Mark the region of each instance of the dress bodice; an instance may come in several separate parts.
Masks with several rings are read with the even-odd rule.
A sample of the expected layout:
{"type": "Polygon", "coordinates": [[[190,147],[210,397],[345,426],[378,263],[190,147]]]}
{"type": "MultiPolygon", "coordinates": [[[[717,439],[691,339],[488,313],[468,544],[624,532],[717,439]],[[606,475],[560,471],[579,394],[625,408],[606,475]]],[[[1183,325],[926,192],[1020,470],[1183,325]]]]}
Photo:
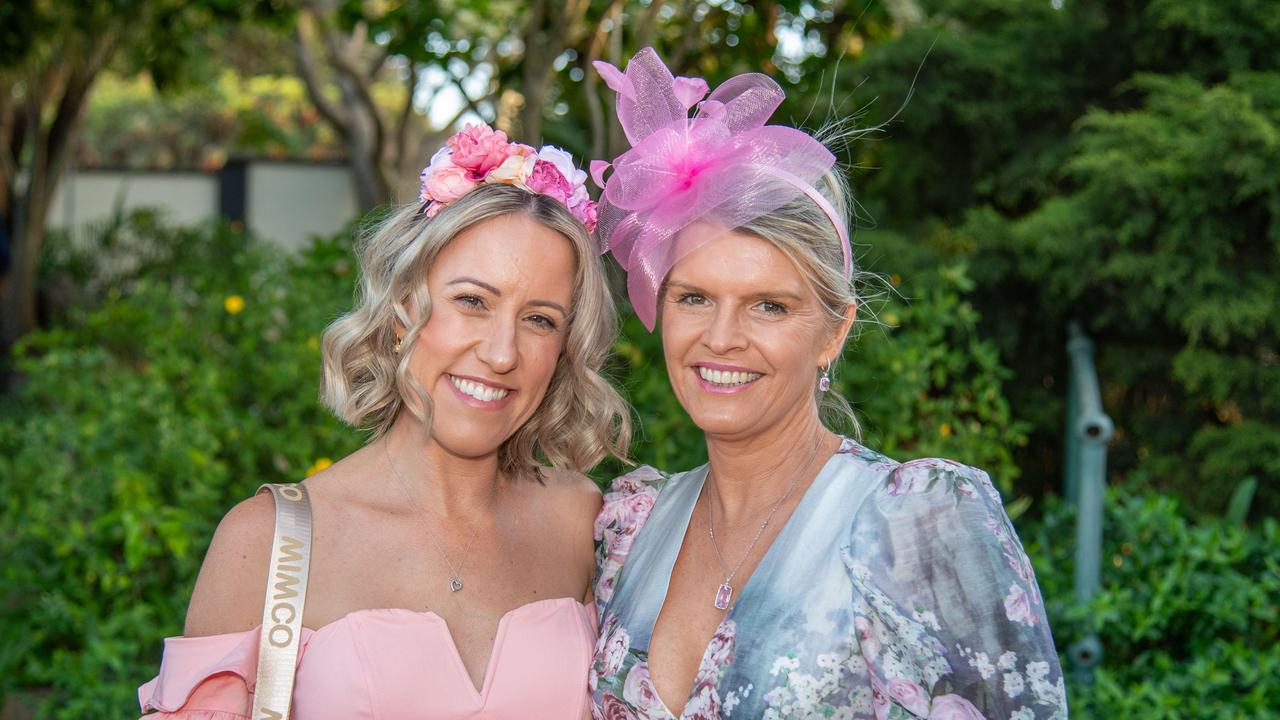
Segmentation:
{"type": "MultiPolygon", "coordinates": [[[[595,637],[594,610],[569,597],[536,601],[514,609],[501,618],[481,689],[476,688],[462,662],[445,621],[435,613],[398,609],[358,610],[313,631],[304,627],[295,680],[293,720],[448,720],[544,717],[577,720],[590,715],[586,671],[595,637]]],[[[239,720],[249,716],[257,664],[259,630],[195,638],[167,638],[159,676],[138,689],[142,711],[160,711],[149,717],[194,720],[239,720]]]]}
{"type": "MultiPolygon", "coordinates": [[[[1033,572],[994,488],[984,472],[946,460],[928,459],[899,464],[848,439],[821,470],[736,599],[706,649],[681,718],[1019,718],[1065,718],[1066,712],[1061,673],[1033,572]]],[[[601,570],[595,590],[601,623],[590,679],[598,717],[673,718],[655,691],[648,675],[648,646],[707,468],[668,476],[646,467],[616,480],[596,526],[601,570]]]]}

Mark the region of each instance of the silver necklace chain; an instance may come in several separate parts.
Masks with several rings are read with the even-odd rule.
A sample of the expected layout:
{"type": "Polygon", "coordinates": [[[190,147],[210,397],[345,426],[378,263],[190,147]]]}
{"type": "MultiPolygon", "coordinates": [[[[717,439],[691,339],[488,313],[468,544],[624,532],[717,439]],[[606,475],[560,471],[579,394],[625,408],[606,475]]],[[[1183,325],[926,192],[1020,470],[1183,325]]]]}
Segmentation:
{"type": "Polygon", "coordinates": [[[470,550],[478,530],[478,525],[473,528],[457,567],[451,562],[442,545],[428,523],[426,514],[423,509],[410,491],[409,484],[396,465],[390,453],[388,443],[384,436],[383,446],[388,465],[399,482],[404,495],[422,524],[435,549],[449,568],[450,574],[449,590],[455,593],[463,590],[463,583],[461,577],[461,571],[469,555],[470,550]]]}
{"type": "MultiPolygon", "coordinates": [[[[807,459],[798,469],[784,492],[773,505],[761,524],[741,557],[731,571],[726,570],[721,550],[715,536],[712,517],[713,513],[709,499],[707,509],[707,526],[709,537],[724,579],[717,589],[714,606],[720,610],[727,610],[734,592],[731,582],[750,554],[778,510],[794,490],[817,454],[822,442],[820,438],[807,459]]],[[[710,476],[710,469],[708,469],[709,480],[710,476]]]]}

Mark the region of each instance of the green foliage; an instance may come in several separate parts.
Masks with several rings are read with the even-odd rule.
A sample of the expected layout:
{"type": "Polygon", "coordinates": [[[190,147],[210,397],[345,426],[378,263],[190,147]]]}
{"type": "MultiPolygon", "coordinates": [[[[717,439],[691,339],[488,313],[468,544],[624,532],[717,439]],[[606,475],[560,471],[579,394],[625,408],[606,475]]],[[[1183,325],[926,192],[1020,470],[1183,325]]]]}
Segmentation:
{"type": "MultiPolygon", "coordinates": [[[[1046,202],[1022,219],[1007,221],[989,210],[973,213],[965,229],[988,254],[1003,256],[1012,276],[1036,284],[1030,296],[1042,326],[1061,327],[1069,317],[1080,317],[1098,341],[1098,366],[1111,412],[1125,432],[1114,447],[1115,462],[1142,483],[1154,479],[1203,507],[1223,512],[1230,483],[1243,476],[1280,477],[1280,318],[1275,311],[1280,282],[1280,73],[1240,75],[1221,85],[1206,86],[1188,77],[1140,76],[1127,86],[1145,99],[1140,107],[1126,112],[1095,111],[1082,118],[1071,158],[1063,169],[1074,190],[1046,202]]],[[[1280,508],[1280,496],[1264,482],[1257,496],[1265,511],[1280,508]]]]}
{"type": "Polygon", "coordinates": [[[929,20],[907,29],[896,40],[875,45],[842,75],[843,88],[875,102],[867,122],[886,121],[911,96],[897,121],[888,128],[890,142],[866,144],[858,161],[878,170],[858,179],[876,218],[912,222],[935,216],[958,222],[970,207],[989,205],[1006,214],[1019,216],[1062,189],[1056,174],[1069,153],[1071,129],[1089,109],[1120,110],[1132,107],[1133,97],[1121,90],[1137,73],[1186,74],[1205,82],[1220,82],[1241,71],[1280,71],[1280,57],[1273,50],[1280,20],[1270,0],[1151,0],[1126,4],[1096,0],[1067,0],[1058,8],[1043,0],[933,0],[923,3],[929,20]]]}
{"type": "Polygon", "coordinates": [[[865,444],[900,460],[931,456],[954,458],[987,470],[1007,496],[1021,473],[1013,460],[1013,450],[1026,442],[1026,424],[1015,419],[1001,387],[1009,375],[994,344],[978,333],[979,314],[967,296],[975,288],[963,263],[923,270],[904,280],[877,312],[884,326],[870,325],[847,351],[833,386],[852,400],[863,422],[865,444]]]}
{"type": "Polygon", "coordinates": [[[79,167],[176,168],[214,170],[221,167],[229,156],[241,155],[335,161],[343,154],[335,132],[319,120],[319,115],[309,101],[300,79],[265,76],[243,78],[225,71],[213,83],[162,95],[146,77],[123,78],[109,74],[100,80],[84,124],[76,161],[79,167]]]}
{"type": "Polygon", "coordinates": [[[1072,715],[1097,718],[1135,717],[1176,720],[1277,717],[1280,706],[1280,555],[1280,525],[1270,518],[1251,530],[1214,519],[1195,523],[1174,498],[1111,491],[1106,499],[1103,588],[1087,607],[1075,607],[1071,599],[1075,515],[1072,507],[1056,499],[1049,502],[1042,522],[1020,533],[1035,564],[1059,651],[1092,632],[1104,643],[1104,657],[1092,683],[1078,676],[1068,684],[1072,715]]]}
{"type": "Polygon", "coordinates": [[[102,306],[69,317],[63,326],[28,336],[18,352],[25,384],[0,407],[0,490],[7,500],[0,512],[0,556],[6,558],[0,580],[0,690],[51,687],[42,718],[125,717],[137,701],[132,689],[156,670],[162,637],[180,633],[189,590],[218,517],[261,483],[300,479],[320,457],[337,458],[359,446],[359,436],[338,424],[318,403],[319,331],[349,301],[352,273],[348,247],[321,241],[300,257],[287,259],[228,227],[169,231],[143,215],[119,228],[121,245],[152,248],[142,267],[95,285],[108,287],[102,306]]]}
{"type": "Polygon", "coordinates": [[[929,18],[892,40],[873,47],[841,77],[878,100],[869,121],[887,117],[911,88],[915,92],[885,142],[863,145],[859,162],[884,169],[855,179],[872,214],[950,262],[966,261],[977,284],[971,299],[982,315],[981,335],[993,341],[1014,374],[1006,389],[1018,417],[1031,423],[1030,442],[1014,455],[1019,467],[1048,487],[1060,466],[1067,361],[1064,350],[1067,322],[1078,319],[1095,341],[1104,406],[1118,425],[1108,464],[1114,475],[1139,486],[1174,492],[1206,512],[1223,512],[1235,483],[1244,476],[1260,479],[1253,516],[1280,512],[1280,495],[1266,479],[1280,477],[1280,321],[1274,311],[1280,273],[1280,57],[1272,50],[1280,15],[1264,0],[1155,0],[1130,4],[1083,0],[1052,4],[1036,0],[938,0],[924,4],[929,18]]]}

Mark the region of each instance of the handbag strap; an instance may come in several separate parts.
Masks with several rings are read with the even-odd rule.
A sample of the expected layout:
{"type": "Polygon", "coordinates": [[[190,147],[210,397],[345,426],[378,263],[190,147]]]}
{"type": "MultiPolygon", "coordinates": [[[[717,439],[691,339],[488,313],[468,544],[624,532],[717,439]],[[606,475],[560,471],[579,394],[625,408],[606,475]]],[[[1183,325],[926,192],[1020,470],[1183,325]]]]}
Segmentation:
{"type": "Polygon", "coordinates": [[[263,613],[255,688],[251,718],[255,720],[283,720],[289,717],[300,639],[310,560],[312,520],[309,498],[303,484],[263,484],[257,492],[271,491],[275,502],[275,526],[263,613]]]}

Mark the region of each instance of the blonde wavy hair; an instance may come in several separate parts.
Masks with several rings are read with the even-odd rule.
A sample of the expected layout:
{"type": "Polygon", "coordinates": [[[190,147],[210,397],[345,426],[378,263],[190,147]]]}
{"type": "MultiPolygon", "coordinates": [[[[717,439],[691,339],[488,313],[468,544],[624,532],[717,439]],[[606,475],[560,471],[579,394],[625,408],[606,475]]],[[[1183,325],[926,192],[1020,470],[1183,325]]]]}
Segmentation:
{"type": "Polygon", "coordinates": [[[323,375],[321,391],[324,402],[343,422],[372,431],[370,441],[378,440],[391,426],[402,409],[408,407],[429,431],[434,406],[426,391],[408,372],[417,336],[430,317],[431,301],[426,282],[428,271],[443,248],[468,227],[492,218],[519,212],[567,238],[576,256],[573,300],[563,348],[545,397],[528,421],[499,448],[499,464],[503,473],[538,472],[545,466],[585,471],[610,453],[625,461],[631,430],[628,408],[619,394],[599,372],[618,333],[617,313],[594,244],[583,226],[561,202],[513,185],[492,183],[473,190],[429,219],[415,205],[403,207],[362,235],[359,245],[360,272],[354,308],[333,322],[324,333],[322,344],[323,375]],[[404,329],[401,354],[394,351],[399,327],[404,329]]]}

